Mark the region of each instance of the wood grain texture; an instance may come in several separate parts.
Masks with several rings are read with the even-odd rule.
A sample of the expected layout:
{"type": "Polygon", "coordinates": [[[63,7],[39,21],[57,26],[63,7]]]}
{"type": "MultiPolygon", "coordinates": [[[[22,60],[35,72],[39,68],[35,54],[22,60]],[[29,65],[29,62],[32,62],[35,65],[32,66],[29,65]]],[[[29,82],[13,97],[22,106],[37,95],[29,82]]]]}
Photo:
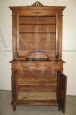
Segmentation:
{"type": "Polygon", "coordinates": [[[45,101],[37,101],[39,100],[33,101],[35,100],[31,101],[24,101],[20,100],[16,103],[19,105],[23,105],[34,106],[58,106],[57,101],[55,100],[47,101],[43,100],[45,101]]]}
{"type": "Polygon", "coordinates": [[[55,32],[55,25],[20,25],[19,28],[20,28],[19,32],[30,32],[28,33],[33,32],[37,32],[42,33],[43,31],[43,33],[47,32],[45,33],[50,32],[52,32],[50,33],[55,32]]]}
{"type": "Polygon", "coordinates": [[[39,101],[45,101],[56,100],[56,92],[46,92],[48,93],[44,92],[26,92],[28,93],[24,92],[18,92],[18,100],[30,101],[31,100],[36,101],[34,100],[39,101]]]}
{"type": "Polygon", "coordinates": [[[38,77],[40,78],[36,77],[31,77],[23,78],[23,80],[20,76],[18,79],[18,84],[25,85],[52,85],[57,84],[57,77],[49,77],[47,80],[46,77],[38,77]]]}
{"type": "Polygon", "coordinates": [[[52,92],[56,92],[57,84],[52,84],[48,85],[50,84],[46,85],[47,84],[43,85],[44,84],[38,85],[39,84],[36,85],[32,84],[34,85],[29,84],[31,85],[19,84],[18,85],[18,91],[21,92],[19,91],[28,92],[37,92],[35,91],[40,92],[38,91],[43,92],[49,92],[47,91],[52,92]]]}
{"type": "MultiPolygon", "coordinates": [[[[52,72],[53,69],[56,72],[56,71],[62,71],[63,70],[63,62],[62,61],[54,61],[54,60],[51,60],[51,61],[26,61],[25,59],[24,61],[16,61],[16,62],[13,62],[12,68],[16,70],[20,70],[20,71],[22,70],[22,71],[27,70],[27,72],[30,71],[30,69],[32,69],[35,70],[36,69],[37,70],[45,69],[45,72],[49,72],[45,74],[49,74],[50,71],[52,72]],[[39,67],[41,67],[39,68],[39,67]],[[53,65],[54,65],[54,66],[53,65]],[[44,67],[44,68],[43,68],[44,67]]],[[[25,72],[26,72],[26,71],[25,72]]]]}
{"type": "Polygon", "coordinates": [[[33,24],[38,25],[36,24],[40,25],[39,24],[44,25],[48,24],[46,25],[55,24],[56,24],[56,17],[50,17],[52,16],[48,17],[49,16],[45,17],[46,16],[42,17],[38,17],[40,16],[35,17],[25,17],[21,16],[19,19],[19,24],[22,25],[26,25],[24,24],[28,25],[32,25],[30,24],[35,25],[33,24]],[[29,20],[27,19],[29,18],[29,20]]]}

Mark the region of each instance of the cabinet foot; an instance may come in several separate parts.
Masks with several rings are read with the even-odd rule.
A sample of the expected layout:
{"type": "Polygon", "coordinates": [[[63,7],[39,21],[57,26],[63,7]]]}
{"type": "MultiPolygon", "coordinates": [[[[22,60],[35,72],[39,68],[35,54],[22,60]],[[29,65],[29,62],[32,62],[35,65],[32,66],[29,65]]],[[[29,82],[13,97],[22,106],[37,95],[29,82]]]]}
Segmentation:
{"type": "Polygon", "coordinates": [[[62,110],[61,109],[59,105],[58,107],[58,111],[62,110]]]}
{"type": "Polygon", "coordinates": [[[13,111],[16,111],[16,105],[13,105],[13,111]]]}

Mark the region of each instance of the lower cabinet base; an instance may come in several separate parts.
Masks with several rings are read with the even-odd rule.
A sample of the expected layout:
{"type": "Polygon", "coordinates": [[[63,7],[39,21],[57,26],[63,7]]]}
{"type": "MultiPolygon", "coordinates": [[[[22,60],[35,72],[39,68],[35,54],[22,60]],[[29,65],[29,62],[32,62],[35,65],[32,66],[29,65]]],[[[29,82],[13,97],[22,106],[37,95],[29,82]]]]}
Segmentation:
{"type": "Polygon", "coordinates": [[[58,111],[63,111],[61,112],[65,113],[65,105],[62,106],[57,103],[57,101],[53,100],[51,101],[19,101],[16,103],[12,102],[11,104],[13,108],[13,111],[16,111],[16,106],[51,106],[49,107],[53,106],[57,106],[58,107],[58,111]]]}
{"type": "Polygon", "coordinates": [[[14,77],[12,77],[12,101],[13,111],[17,110],[16,109],[17,104],[18,105],[22,105],[35,106],[58,106],[58,111],[63,111],[61,112],[65,113],[66,97],[66,88],[67,78],[64,74],[60,73],[58,73],[57,78],[57,80],[56,91],[51,91],[53,90],[49,91],[39,91],[41,92],[37,91],[33,92],[35,91],[24,91],[23,87],[22,90],[23,88],[22,92],[20,89],[17,93],[16,90],[17,86],[16,86],[14,77]]]}
{"type": "Polygon", "coordinates": [[[50,101],[52,102],[44,101],[28,101],[26,102],[18,101],[17,105],[18,104],[19,105],[23,105],[36,106],[57,106],[58,105],[56,101],[50,101]]]}
{"type": "Polygon", "coordinates": [[[22,105],[29,106],[58,106],[57,102],[53,100],[51,101],[25,101],[27,102],[23,101],[18,101],[16,104],[12,103],[13,109],[14,112],[16,110],[16,106],[19,106],[17,105],[22,106],[22,105]]]}
{"type": "Polygon", "coordinates": [[[16,106],[51,106],[49,107],[53,106],[57,106],[58,107],[58,111],[63,111],[61,112],[65,113],[65,110],[61,109],[63,108],[59,106],[56,101],[48,102],[26,102],[18,101],[18,103],[17,104],[13,104],[12,102],[13,111],[16,111],[16,106]]]}

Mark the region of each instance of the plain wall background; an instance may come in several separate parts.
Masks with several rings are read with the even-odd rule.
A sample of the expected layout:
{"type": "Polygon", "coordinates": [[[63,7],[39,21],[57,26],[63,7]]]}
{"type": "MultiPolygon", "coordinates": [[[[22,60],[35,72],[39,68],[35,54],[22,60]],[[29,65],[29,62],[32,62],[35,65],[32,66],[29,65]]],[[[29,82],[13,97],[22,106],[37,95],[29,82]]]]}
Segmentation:
{"type": "MultiPolygon", "coordinates": [[[[42,4],[52,6],[66,6],[66,9],[64,10],[63,23],[63,60],[67,62],[64,65],[64,73],[68,76],[67,81],[67,94],[70,95],[76,95],[76,0],[39,0],[42,4]]],[[[12,13],[10,9],[9,10],[9,6],[23,6],[32,5],[37,0],[0,0],[0,90],[11,90],[11,63],[10,65],[9,61],[12,60],[12,19],[11,15],[12,13]]]]}

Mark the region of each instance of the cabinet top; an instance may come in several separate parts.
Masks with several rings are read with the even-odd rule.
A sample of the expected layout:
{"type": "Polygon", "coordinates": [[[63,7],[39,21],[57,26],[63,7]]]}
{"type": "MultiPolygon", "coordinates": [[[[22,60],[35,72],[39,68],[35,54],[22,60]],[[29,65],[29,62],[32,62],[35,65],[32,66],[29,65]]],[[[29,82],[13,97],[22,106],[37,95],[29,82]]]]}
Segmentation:
{"type": "Polygon", "coordinates": [[[65,8],[65,6],[46,6],[37,1],[34,3],[32,4],[34,5],[26,6],[10,6],[9,8],[12,10],[17,10],[15,11],[20,10],[25,10],[32,9],[30,10],[35,9],[43,9],[50,10],[63,11],[65,8]]]}

